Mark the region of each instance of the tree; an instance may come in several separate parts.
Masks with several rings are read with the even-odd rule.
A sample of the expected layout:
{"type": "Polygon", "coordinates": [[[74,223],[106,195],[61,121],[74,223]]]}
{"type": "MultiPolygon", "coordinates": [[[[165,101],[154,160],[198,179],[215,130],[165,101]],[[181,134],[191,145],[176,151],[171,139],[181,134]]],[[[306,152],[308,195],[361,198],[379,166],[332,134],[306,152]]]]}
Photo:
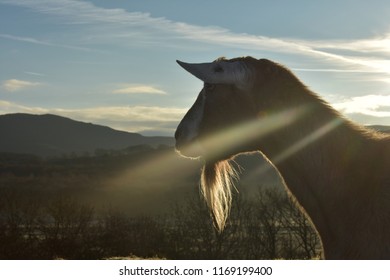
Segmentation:
{"type": "Polygon", "coordinates": [[[57,199],[48,203],[48,204],[44,209],[44,215],[42,215],[39,221],[39,227],[40,233],[43,239],[42,244],[43,247],[48,254],[48,258],[56,258],[77,259],[88,258],[89,242],[90,235],[93,225],[94,211],[92,207],[86,205],[82,205],[71,199],[63,197],[57,199]]]}

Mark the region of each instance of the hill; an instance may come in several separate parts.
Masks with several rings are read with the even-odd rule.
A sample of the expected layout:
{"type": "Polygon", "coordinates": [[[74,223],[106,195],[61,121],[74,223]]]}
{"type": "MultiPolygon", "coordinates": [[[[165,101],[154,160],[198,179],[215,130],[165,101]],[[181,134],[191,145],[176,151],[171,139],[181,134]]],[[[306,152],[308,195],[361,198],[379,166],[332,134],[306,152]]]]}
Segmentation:
{"type": "Polygon", "coordinates": [[[368,126],[372,129],[383,132],[388,133],[390,133],[390,126],[378,125],[371,125],[373,126],[368,126]]]}
{"type": "Polygon", "coordinates": [[[41,156],[58,156],[66,154],[77,154],[94,153],[96,149],[123,149],[131,146],[144,145],[156,146],[163,145],[174,146],[174,139],[169,137],[146,137],[139,134],[120,131],[104,126],[82,122],[59,116],[47,114],[43,115],[19,114],[9,114],[0,116],[0,152],[31,154],[41,156]]]}

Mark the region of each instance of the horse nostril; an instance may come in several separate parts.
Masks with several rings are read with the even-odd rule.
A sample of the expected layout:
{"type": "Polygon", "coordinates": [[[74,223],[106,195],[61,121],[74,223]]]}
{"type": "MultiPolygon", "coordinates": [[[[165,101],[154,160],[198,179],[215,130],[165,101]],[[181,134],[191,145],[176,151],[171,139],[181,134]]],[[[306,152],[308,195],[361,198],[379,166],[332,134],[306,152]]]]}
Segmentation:
{"type": "Polygon", "coordinates": [[[174,136],[176,140],[177,142],[180,137],[181,135],[182,134],[180,129],[178,128],[175,132],[174,136]]]}
{"type": "Polygon", "coordinates": [[[183,134],[183,129],[179,129],[179,127],[176,131],[174,137],[175,135],[175,143],[176,141],[175,145],[176,149],[180,150],[185,144],[186,140],[185,142],[184,132],[183,134]]]}

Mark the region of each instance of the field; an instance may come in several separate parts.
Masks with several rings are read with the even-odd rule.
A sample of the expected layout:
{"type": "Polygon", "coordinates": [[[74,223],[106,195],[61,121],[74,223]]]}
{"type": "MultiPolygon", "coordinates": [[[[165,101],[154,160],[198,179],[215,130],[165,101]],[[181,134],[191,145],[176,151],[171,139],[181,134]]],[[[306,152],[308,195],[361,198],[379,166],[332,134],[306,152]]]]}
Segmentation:
{"type": "Polygon", "coordinates": [[[0,259],[101,259],[136,256],[142,258],[189,259],[309,259],[319,257],[321,248],[317,235],[307,220],[287,197],[276,174],[258,156],[242,157],[237,160],[242,167],[242,180],[236,185],[239,192],[234,195],[233,207],[226,230],[219,234],[215,231],[207,208],[200,197],[198,186],[200,162],[180,158],[170,147],[162,146],[155,148],[143,145],[123,150],[98,150],[92,155],[77,156],[73,155],[45,159],[28,155],[2,154],[0,158],[0,259]]]}

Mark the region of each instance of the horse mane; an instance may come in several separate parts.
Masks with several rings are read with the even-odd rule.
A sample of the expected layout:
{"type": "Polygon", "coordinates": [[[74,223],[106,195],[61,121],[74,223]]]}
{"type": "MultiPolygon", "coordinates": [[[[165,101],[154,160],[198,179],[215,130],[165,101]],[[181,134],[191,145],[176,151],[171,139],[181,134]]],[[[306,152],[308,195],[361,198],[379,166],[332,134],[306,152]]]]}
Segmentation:
{"type": "Polygon", "coordinates": [[[206,162],[202,169],[200,187],[201,185],[201,191],[208,206],[211,211],[212,217],[217,230],[222,231],[225,226],[227,218],[229,215],[232,199],[232,189],[235,188],[234,181],[238,179],[238,175],[236,170],[230,160],[221,160],[223,161],[211,162],[206,162]]]}

